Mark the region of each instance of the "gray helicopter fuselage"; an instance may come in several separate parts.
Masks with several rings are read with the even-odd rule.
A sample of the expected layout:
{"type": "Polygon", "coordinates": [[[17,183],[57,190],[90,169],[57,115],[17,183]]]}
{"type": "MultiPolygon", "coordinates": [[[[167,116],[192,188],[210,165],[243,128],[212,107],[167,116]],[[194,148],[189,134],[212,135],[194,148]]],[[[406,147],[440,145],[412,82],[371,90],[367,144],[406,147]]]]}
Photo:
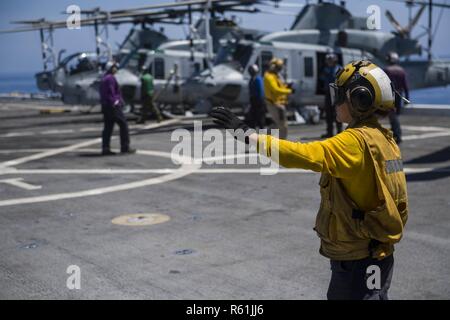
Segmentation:
{"type": "MultiPolygon", "coordinates": [[[[140,103],[141,97],[141,87],[140,74],[142,66],[146,67],[154,77],[154,85],[155,95],[158,103],[167,104],[178,104],[186,102],[182,88],[184,81],[193,75],[200,73],[204,69],[205,63],[205,55],[201,52],[181,50],[175,50],[182,43],[174,43],[172,47],[170,43],[156,50],[148,50],[142,49],[135,53],[133,57],[129,59],[126,65],[117,72],[116,78],[121,88],[122,93],[127,104],[133,104],[140,103]]],[[[64,102],[68,104],[83,104],[94,105],[99,103],[99,92],[98,94],[99,83],[104,73],[81,74],[76,76],[71,86],[65,86],[63,90],[64,102]]]]}
{"type": "Polygon", "coordinates": [[[401,56],[413,55],[422,53],[422,49],[420,45],[416,40],[403,38],[390,33],[373,30],[341,29],[334,29],[328,30],[310,29],[308,30],[296,30],[277,32],[272,33],[262,37],[260,41],[277,42],[287,42],[323,45],[333,47],[342,47],[358,49],[367,51],[383,60],[389,52],[395,51],[401,56]]]}
{"type": "MultiPolygon", "coordinates": [[[[164,46],[155,51],[149,51],[144,65],[154,77],[154,96],[157,103],[174,105],[183,103],[188,104],[193,104],[193,101],[188,101],[188,96],[184,91],[184,84],[187,79],[198,74],[204,70],[206,66],[205,60],[206,56],[203,52],[196,51],[180,50],[178,45],[182,46],[181,41],[176,44],[164,46]]],[[[136,96],[134,98],[135,102],[140,100],[141,84],[139,80],[135,85],[136,96]]]]}
{"type": "MultiPolygon", "coordinates": [[[[357,49],[343,48],[309,44],[282,42],[255,42],[246,44],[250,53],[246,54],[248,58],[235,57],[229,61],[220,61],[210,70],[206,70],[199,76],[192,79],[186,83],[186,90],[190,95],[189,100],[208,100],[210,106],[223,105],[245,108],[249,102],[248,84],[250,77],[247,68],[252,64],[257,64],[260,68],[262,76],[267,68],[268,62],[274,57],[284,59],[285,67],[281,74],[285,81],[293,83],[295,93],[290,96],[289,104],[299,106],[312,105],[323,106],[325,101],[324,97],[327,86],[320,82],[320,74],[324,65],[325,55],[332,50],[338,55],[340,65],[345,65],[353,61],[363,59],[369,59],[381,67],[386,67],[385,62],[379,59],[369,52],[357,49]]],[[[450,62],[408,61],[401,64],[407,72],[411,89],[440,86],[444,86],[450,83],[450,62]]],[[[241,54],[246,50],[240,49],[241,54]]]]}
{"type": "MultiPolygon", "coordinates": [[[[99,102],[99,95],[96,89],[103,73],[102,66],[108,61],[101,61],[96,53],[80,52],[71,55],[58,62],[57,66],[54,70],[42,72],[35,75],[37,86],[41,91],[50,91],[61,94],[63,103],[71,105],[97,105],[99,102]]],[[[122,60],[138,51],[140,48],[155,49],[168,40],[166,36],[157,31],[151,30],[140,30],[132,29],[127,37],[121,45],[116,55],[116,59],[122,60]]],[[[128,98],[133,98],[134,92],[131,92],[135,86],[135,77],[131,72],[123,71],[118,76],[119,83],[123,86],[124,95],[128,98]]]]}
{"type": "MultiPolygon", "coordinates": [[[[248,58],[240,62],[235,61],[219,62],[210,70],[205,70],[202,75],[191,80],[187,83],[188,91],[191,95],[190,99],[209,99],[212,106],[220,104],[245,107],[249,101],[248,83],[250,78],[247,68],[252,64],[258,64],[263,75],[270,60],[274,57],[284,59],[285,67],[281,75],[286,82],[292,82],[295,92],[290,98],[290,103],[298,105],[322,105],[324,98],[319,83],[319,78],[322,65],[321,60],[332,48],[326,46],[280,42],[266,43],[262,42],[246,43],[249,53],[248,58]]],[[[355,49],[340,48],[338,52],[341,62],[345,64],[358,59],[375,59],[370,53],[355,49]]]]}
{"type": "Polygon", "coordinates": [[[407,77],[410,89],[417,89],[435,87],[439,87],[446,86],[450,84],[450,61],[404,61],[399,64],[405,69],[408,76],[407,77]]]}

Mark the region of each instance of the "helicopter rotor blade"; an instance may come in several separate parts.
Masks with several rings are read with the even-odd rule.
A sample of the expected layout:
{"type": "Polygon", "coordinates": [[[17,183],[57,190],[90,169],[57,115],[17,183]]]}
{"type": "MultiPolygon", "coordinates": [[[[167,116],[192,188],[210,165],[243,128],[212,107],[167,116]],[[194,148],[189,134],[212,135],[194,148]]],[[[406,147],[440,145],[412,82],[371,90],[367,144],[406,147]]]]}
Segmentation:
{"type": "MultiPolygon", "coordinates": [[[[180,7],[197,6],[206,4],[209,0],[192,0],[188,1],[181,1],[172,3],[168,3],[155,5],[151,5],[140,7],[112,11],[109,13],[113,15],[120,14],[124,14],[147,10],[164,9],[180,7]]],[[[210,0],[212,5],[217,4],[224,4],[247,5],[255,4],[259,1],[255,0],[244,0],[240,1],[232,0],[210,0]]]]}
{"type": "Polygon", "coordinates": [[[284,3],[280,1],[272,1],[268,0],[266,1],[258,1],[258,4],[261,5],[274,7],[287,8],[303,8],[304,6],[303,4],[291,3],[284,3]]]}
{"type": "Polygon", "coordinates": [[[404,36],[408,36],[408,34],[407,30],[405,30],[395,18],[392,13],[388,10],[386,10],[385,14],[387,18],[400,35],[404,36]]]}
{"type": "Polygon", "coordinates": [[[262,10],[260,9],[259,11],[260,13],[276,15],[293,16],[297,16],[297,13],[293,12],[283,11],[276,11],[262,10]]]}
{"type": "Polygon", "coordinates": [[[414,17],[411,22],[406,29],[408,33],[409,34],[418,22],[424,11],[425,11],[426,7],[427,6],[423,5],[421,7],[414,17]]]}
{"type": "Polygon", "coordinates": [[[30,25],[46,23],[51,23],[48,21],[44,19],[46,18],[41,18],[43,19],[27,20],[21,20],[11,21],[11,24],[19,24],[30,25]]]}
{"type": "MultiPolygon", "coordinates": [[[[429,4],[429,2],[427,1],[415,0],[385,0],[388,1],[399,2],[408,4],[413,5],[424,5],[428,6],[429,4]]],[[[449,9],[450,8],[450,4],[442,3],[434,3],[433,1],[432,6],[435,7],[445,8],[449,9]]]]}
{"type": "MultiPolygon", "coordinates": [[[[138,8],[112,11],[110,12],[103,11],[98,8],[83,11],[89,16],[80,20],[81,26],[94,26],[99,23],[107,23],[113,25],[117,25],[125,23],[135,23],[141,19],[145,19],[152,23],[160,21],[168,24],[170,19],[176,19],[185,15],[189,12],[204,12],[204,6],[209,0],[192,0],[186,1],[147,6],[138,8]]],[[[251,9],[239,9],[244,7],[257,4],[258,0],[210,0],[213,9],[217,12],[231,11],[253,13],[259,12],[257,8],[251,9]]],[[[67,21],[48,22],[43,19],[34,21],[19,21],[19,23],[24,22],[30,28],[23,28],[0,31],[3,33],[24,32],[45,29],[58,29],[67,27],[67,21]]]]}

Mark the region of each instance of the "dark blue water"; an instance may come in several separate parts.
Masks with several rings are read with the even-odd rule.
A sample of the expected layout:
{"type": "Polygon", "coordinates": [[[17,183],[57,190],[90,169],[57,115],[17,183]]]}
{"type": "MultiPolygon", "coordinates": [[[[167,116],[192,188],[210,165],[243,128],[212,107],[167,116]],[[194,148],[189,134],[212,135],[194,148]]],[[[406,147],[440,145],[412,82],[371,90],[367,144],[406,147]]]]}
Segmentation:
{"type": "Polygon", "coordinates": [[[35,93],[39,92],[35,82],[34,73],[17,73],[13,74],[0,74],[0,93],[9,93],[13,92],[28,93],[35,93]]]}
{"type": "Polygon", "coordinates": [[[419,104],[443,104],[450,105],[450,86],[446,87],[432,88],[415,90],[410,92],[410,99],[412,103],[419,104]]]}
{"type": "MultiPolygon", "coordinates": [[[[36,87],[34,75],[33,73],[21,73],[17,74],[0,74],[0,93],[9,93],[13,92],[28,93],[35,93],[39,92],[38,88],[36,87]]],[[[420,104],[450,104],[450,86],[445,87],[425,89],[415,90],[411,92],[410,99],[413,103],[420,104]]]]}

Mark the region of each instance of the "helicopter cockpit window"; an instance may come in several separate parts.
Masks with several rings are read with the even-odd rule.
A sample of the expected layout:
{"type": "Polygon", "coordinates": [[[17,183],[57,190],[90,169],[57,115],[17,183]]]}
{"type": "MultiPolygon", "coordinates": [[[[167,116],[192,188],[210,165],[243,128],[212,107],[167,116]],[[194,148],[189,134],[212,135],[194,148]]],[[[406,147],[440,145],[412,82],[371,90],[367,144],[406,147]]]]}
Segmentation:
{"type": "Polygon", "coordinates": [[[92,71],[96,70],[97,66],[97,62],[95,58],[95,57],[84,54],[82,54],[77,56],[73,56],[71,59],[66,62],[66,71],[71,75],[73,75],[85,72],[92,71]]]}
{"type": "Polygon", "coordinates": [[[154,65],[153,60],[148,67],[147,69],[150,74],[153,75],[154,73],[154,65]]]}
{"type": "Polygon", "coordinates": [[[154,75],[155,79],[165,79],[165,63],[164,59],[160,58],[155,58],[154,63],[154,75]]]}
{"type": "Polygon", "coordinates": [[[304,57],[304,76],[307,77],[312,77],[314,76],[313,59],[312,57],[304,57]]]}
{"type": "Polygon", "coordinates": [[[194,65],[194,74],[199,74],[201,70],[201,68],[200,63],[196,62],[194,65]]]}
{"type": "Polygon", "coordinates": [[[251,57],[253,52],[253,48],[251,45],[239,44],[232,45],[234,44],[229,44],[225,46],[222,46],[218,53],[215,63],[215,65],[225,63],[230,64],[242,70],[246,68],[251,57]]]}
{"type": "Polygon", "coordinates": [[[129,53],[121,62],[121,68],[125,68],[134,72],[138,72],[139,70],[139,68],[142,62],[142,55],[136,52],[131,52],[133,53],[129,53]]]}

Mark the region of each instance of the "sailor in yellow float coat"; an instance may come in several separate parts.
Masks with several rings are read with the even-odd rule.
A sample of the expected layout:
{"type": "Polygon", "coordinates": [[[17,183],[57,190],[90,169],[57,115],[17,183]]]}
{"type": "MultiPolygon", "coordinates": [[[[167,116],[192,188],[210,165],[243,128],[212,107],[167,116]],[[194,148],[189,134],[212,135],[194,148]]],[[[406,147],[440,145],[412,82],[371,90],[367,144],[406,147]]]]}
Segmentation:
{"type": "Polygon", "coordinates": [[[286,108],[288,103],[288,96],[294,91],[281,79],[280,74],[284,66],[283,60],[274,57],[270,62],[268,71],[264,74],[264,89],[267,108],[276,126],[280,131],[279,136],[283,139],[287,138],[288,134],[288,125],[286,108]]]}
{"type": "Polygon", "coordinates": [[[278,73],[283,69],[284,62],[280,59],[274,58],[270,63],[270,68],[264,75],[264,88],[265,96],[266,100],[273,104],[285,106],[288,101],[288,96],[292,93],[292,89],[287,85],[283,82],[278,73]]]}
{"type": "MultiPolygon", "coordinates": [[[[390,131],[381,127],[377,117],[387,115],[394,107],[395,93],[387,76],[381,69],[369,61],[358,61],[346,66],[337,76],[336,82],[330,85],[332,96],[337,105],[337,120],[348,123],[350,127],[336,136],[326,140],[309,143],[292,142],[265,135],[250,134],[249,140],[258,144],[259,152],[275,159],[284,167],[307,169],[323,173],[320,181],[321,203],[314,228],[321,240],[320,253],[331,260],[332,276],[327,295],[329,299],[386,299],[392,276],[394,244],[400,241],[408,213],[408,205],[405,175],[403,171],[401,153],[390,131]],[[380,287],[369,287],[366,282],[368,266],[377,265],[380,269],[380,287]]],[[[227,110],[221,109],[210,114],[216,118],[218,123],[230,129],[247,129],[227,110]]]]}

